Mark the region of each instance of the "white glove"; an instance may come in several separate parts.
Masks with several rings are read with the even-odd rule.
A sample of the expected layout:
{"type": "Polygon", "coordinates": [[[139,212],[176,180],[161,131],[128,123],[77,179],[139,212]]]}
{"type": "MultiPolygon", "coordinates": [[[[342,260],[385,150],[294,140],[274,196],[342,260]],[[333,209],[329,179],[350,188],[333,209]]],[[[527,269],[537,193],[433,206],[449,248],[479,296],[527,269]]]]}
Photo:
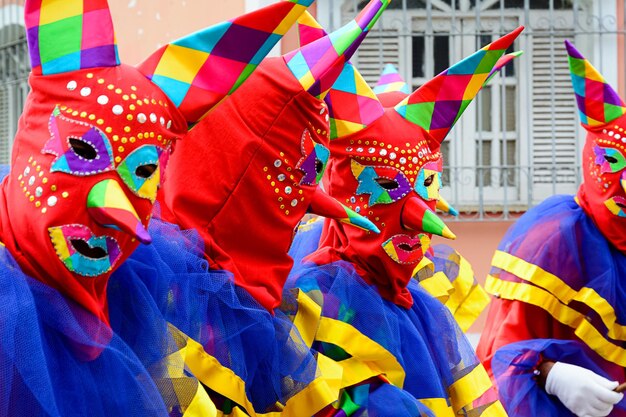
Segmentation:
{"type": "Polygon", "coordinates": [[[623,394],[612,391],[618,386],[618,382],[609,380],[583,367],[560,362],[556,362],[547,375],[545,389],[548,394],[554,395],[573,413],[579,417],[606,417],[612,410],[614,405],[622,400],[623,394]]]}

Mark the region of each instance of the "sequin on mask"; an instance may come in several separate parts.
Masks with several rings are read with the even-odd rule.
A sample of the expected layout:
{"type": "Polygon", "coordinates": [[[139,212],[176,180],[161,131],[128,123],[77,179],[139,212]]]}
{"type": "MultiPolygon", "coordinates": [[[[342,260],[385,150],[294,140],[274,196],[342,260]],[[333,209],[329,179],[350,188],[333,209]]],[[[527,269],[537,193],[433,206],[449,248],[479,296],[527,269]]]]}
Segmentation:
{"type": "Polygon", "coordinates": [[[386,166],[370,166],[362,165],[351,159],[351,169],[354,176],[357,180],[359,184],[356,190],[356,195],[365,194],[370,194],[369,203],[370,207],[377,204],[390,204],[400,200],[408,194],[412,188],[408,178],[400,170],[386,166]]]}

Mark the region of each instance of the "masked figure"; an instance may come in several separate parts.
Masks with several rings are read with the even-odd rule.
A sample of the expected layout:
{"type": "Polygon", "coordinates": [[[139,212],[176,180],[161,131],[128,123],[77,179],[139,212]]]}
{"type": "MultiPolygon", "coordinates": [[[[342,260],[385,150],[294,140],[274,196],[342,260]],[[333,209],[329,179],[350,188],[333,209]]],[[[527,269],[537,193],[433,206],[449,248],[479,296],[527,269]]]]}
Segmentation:
{"type": "Polygon", "coordinates": [[[24,6],[29,51],[32,65],[31,88],[15,139],[10,172],[1,185],[0,223],[2,296],[0,362],[0,415],[57,416],[170,415],[174,407],[185,408],[192,399],[212,409],[208,397],[194,396],[201,385],[191,377],[176,393],[180,398],[162,398],[167,388],[155,385],[151,368],[154,360],[170,354],[171,339],[160,312],[151,310],[152,302],[124,292],[124,299],[107,297],[109,279],[139,245],[152,242],[147,227],[168,160],[177,140],[187,133],[189,124],[195,123],[240,84],[306,7],[294,2],[284,2],[194,34],[163,47],[138,68],[120,64],[108,5],[105,0],[27,0],[24,6]],[[253,47],[255,59],[244,65],[240,56],[231,51],[232,39],[240,39],[235,28],[253,33],[268,32],[268,42],[253,47]],[[119,323],[119,308],[124,305],[136,314],[119,323]],[[224,65],[229,67],[235,80],[219,78],[224,65]]]}
{"type": "Polygon", "coordinates": [[[582,160],[584,181],[576,196],[554,196],[527,212],[507,233],[494,256],[486,287],[494,297],[485,329],[478,347],[478,354],[496,379],[501,397],[511,416],[626,416],[626,400],[612,390],[626,379],[626,336],[623,331],[626,321],[622,283],[626,261],[625,222],[624,218],[626,153],[624,149],[626,121],[626,106],[617,93],[571,43],[566,41],[571,76],[582,125],[587,132],[582,160]]]}
{"type": "Polygon", "coordinates": [[[331,155],[324,187],[331,195],[369,219],[381,230],[380,234],[351,230],[332,220],[326,220],[319,247],[290,278],[288,286],[299,288],[311,296],[322,309],[322,319],[315,340],[315,347],[344,366],[344,375],[367,374],[376,378],[346,391],[346,397],[339,407],[350,407],[354,402],[383,415],[418,415],[413,403],[410,408],[405,400],[387,401],[378,392],[389,383],[411,396],[437,416],[454,415],[458,413],[504,413],[484,370],[450,314],[439,302],[426,293],[411,276],[429,248],[432,234],[455,237],[434,212],[439,196],[442,166],[440,146],[454,124],[490,76],[493,68],[522,29],[518,29],[449,68],[392,107],[385,108],[352,65],[347,65],[326,98],[331,118],[331,155]]]}
{"type": "Polygon", "coordinates": [[[163,186],[161,231],[152,248],[141,248],[132,258],[144,268],[136,280],[150,287],[154,275],[161,275],[168,268],[181,276],[171,291],[160,297],[169,321],[181,335],[179,346],[185,349],[186,364],[207,388],[220,411],[229,415],[236,406],[251,415],[284,409],[283,413],[312,414],[338,399],[338,389],[323,379],[329,374],[324,357],[316,359],[300,333],[298,314],[305,314],[313,303],[293,292],[282,298],[283,286],[293,262],[287,253],[296,225],[307,211],[336,219],[348,227],[378,231],[372,223],[317,188],[329,158],[328,144],[329,120],[328,109],[322,98],[338,77],[343,67],[388,4],[388,0],[373,0],[354,20],[334,33],[287,55],[265,60],[240,89],[194,127],[170,159],[168,176],[163,186]],[[174,265],[173,249],[157,251],[170,257],[157,262],[153,253],[160,247],[175,247],[165,230],[173,224],[178,225],[193,237],[177,246],[190,254],[182,267],[174,265]],[[193,264],[194,250],[199,247],[204,251],[210,270],[193,264]]]}

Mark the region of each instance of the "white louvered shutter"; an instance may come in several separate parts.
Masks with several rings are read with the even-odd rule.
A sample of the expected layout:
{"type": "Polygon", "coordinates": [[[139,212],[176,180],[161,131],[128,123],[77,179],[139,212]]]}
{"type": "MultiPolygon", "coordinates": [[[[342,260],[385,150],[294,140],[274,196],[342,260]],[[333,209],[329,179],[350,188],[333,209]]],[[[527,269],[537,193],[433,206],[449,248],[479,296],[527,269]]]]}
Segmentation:
{"type": "Polygon", "coordinates": [[[573,39],[574,32],[560,32],[553,36],[546,30],[544,35],[538,29],[533,39],[532,67],[533,71],[532,96],[531,100],[532,110],[532,155],[534,166],[532,181],[537,192],[536,198],[541,199],[553,192],[546,187],[556,180],[558,193],[573,193],[576,188],[576,174],[578,159],[576,141],[576,131],[577,127],[575,98],[572,88],[567,57],[563,47],[563,39],[573,39]],[[555,167],[556,176],[552,176],[555,167]]]}

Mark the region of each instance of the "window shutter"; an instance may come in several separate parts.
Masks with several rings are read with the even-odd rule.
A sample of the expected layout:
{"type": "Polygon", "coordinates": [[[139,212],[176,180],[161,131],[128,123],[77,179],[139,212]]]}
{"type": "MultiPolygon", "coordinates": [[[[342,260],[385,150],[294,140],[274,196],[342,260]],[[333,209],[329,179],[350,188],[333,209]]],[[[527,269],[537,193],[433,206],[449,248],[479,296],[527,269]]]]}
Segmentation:
{"type": "Polygon", "coordinates": [[[564,39],[574,39],[574,32],[560,32],[552,37],[548,31],[537,30],[533,39],[532,69],[533,75],[531,106],[532,106],[532,133],[533,147],[532,154],[534,165],[533,184],[552,184],[554,178],[558,186],[557,192],[571,192],[576,183],[577,160],[576,131],[577,127],[575,98],[572,88],[567,58],[563,46],[564,39]],[[553,168],[556,168],[556,174],[553,178],[553,168]]]}
{"type": "Polygon", "coordinates": [[[374,30],[366,37],[359,48],[355,58],[353,60],[366,81],[372,86],[376,84],[384,66],[388,63],[394,64],[398,68],[400,55],[399,50],[399,38],[397,30],[374,30]]]}

